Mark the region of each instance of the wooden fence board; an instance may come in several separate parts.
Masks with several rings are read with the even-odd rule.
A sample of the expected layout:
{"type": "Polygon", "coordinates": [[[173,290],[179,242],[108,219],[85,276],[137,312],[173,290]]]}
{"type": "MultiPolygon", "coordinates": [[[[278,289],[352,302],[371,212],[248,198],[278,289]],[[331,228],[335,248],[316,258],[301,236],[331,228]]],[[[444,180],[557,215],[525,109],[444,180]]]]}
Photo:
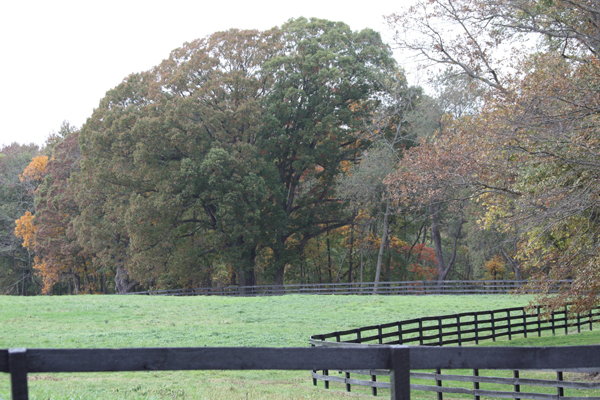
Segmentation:
{"type": "MultiPolygon", "coordinates": [[[[410,384],[410,389],[415,390],[439,392],[444,393],[465,394],[473,396],[483,396],[503,398],[520,398],[538,400],[557,400],[557,394],[548,394],[528,392],[520,392],[498,391],[479,389],[472,389],[457,387],[442,387],[414,384],[410,384]]],[[[390,383],[386,382],[382,382],[362,381],[354,379],[342,377],[318,374],[313,372],[313,377],[323,381],[334,382],[345,384],[359,384],[363,386],[390,389],[390,383]]],[[[560,400],[599,400],[600,397],[571,397],[563,396],[560,400]]],[[[414,373],[411,373],[411,378],[415,378],[414,373]]]]}
{"type": "Polygon", "coordinates": [[[311,347],[305,348],[204,348],[145,348],[121,349],[27,349],[27,362],[29,372],[75,372],[169,370],[262,370],[266,369],[285,370],[349,369],[367,369],[390,368],[390,352],[388,348],[345,348],[328,349],[311,347]]]}
{"type": "Polygon", "coordinates": [[[430,369],[434,368],[451,369],[506,369],[511,370],[542,369],[581,368],[596,368],[600,366],[600,346],[569,346],[565,347],[485,347],[481,348],[475,347],[411,347],[411,369],[430,369]]]}
{"type": "MultiPolygon", "coordinates": [[[[441,387],[418,385],[411,385],[412,390],[432,391],[437,392],[446,393],[465,394],[475,396],[482,396],[502,398],[515,398],[539,400],[557,400],[557,395],[553,394],[532,393],[526,392],[519,392],[495,391],[479,389],[471,389],[455,387],[441,387]]],[[[587,400],[600,399],[596,397],[586,397],[587,400]]],[[[566,397],[561,397],[561,400],[569,399],[566,397]]]]}
{"type": "MultiPolygon", "coordinates": [[[[27,374],[34,372],[88,372],[166,370],[292,370],[341,369],[350,367],[354,369],[365,368],[372,370],[390,369],[391,400],[410,400],[409,377],[410,349],[406,346],[378,346],[378,347],[324,348],[310,347],[304,348],[162,348],[108,349],[8,349],[8,369],[11,375],[12,396],[13,400],[27,400],[27,374]]],[[[349,390],[351,384],[361,384],[360,380],[351,378],[346,372],[345,382],[349,390]]],[[[380,387],[373,377],[372,388],[380,387]]]]}
{"type": "Polygon", "coordinates": [[[411,372],[410,378],[432,380],[446,380],[462,382],[470,382],[489,383],[509,385],[523,385],[549,387],[560,387],[572,389],[580,389],[587,390],[600,389],[600,383],[590,382],[578,382],[538,379],[516,378],[492,377],[466,375],[444,374],[427,373],[411,372]]]}
{"type": "MultiPolygon", "coordinates": [[[[321,380],[321,381],[336,382],[344,384],[351,384],[363,386],[390,389],[390,383],[388,382],[366,381],[338,376],[326,375],[319,374],[313,372],[311,377],[321,380]]],[[[385,375],[389,375],[389,373],[385,375]]]]}

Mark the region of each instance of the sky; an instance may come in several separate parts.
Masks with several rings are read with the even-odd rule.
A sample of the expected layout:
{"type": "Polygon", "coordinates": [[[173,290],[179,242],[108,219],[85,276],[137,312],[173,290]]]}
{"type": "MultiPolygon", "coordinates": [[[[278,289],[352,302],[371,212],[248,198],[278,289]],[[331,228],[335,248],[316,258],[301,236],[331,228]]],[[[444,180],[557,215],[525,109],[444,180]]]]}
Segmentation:
{"type": "Polygon", "coordinates": [[[260,0],[249,1],[227,0],[173,0],[156,2],[151,0],[41,1],[33,0],[28,2],[6,1],[0,5],[0,73],[4,81],[0,104],[0,148],[14,142],[43,144],[50,133],[58,130],[64,120],[78,127],[86,121],[107,91],[116,86],[129,74],[148,70],[169,56],[170,51],[192,40],[231,28],[264,30],[301,16],[323,18],[347,23],[354,31],[368,27],[379,31],[386,42],[391,43],[392,32],[385,23],[383,16],[397,11],[410,0],[372,0],[353,4],[349,1],[327,0],[282,1],[260,0]]]}

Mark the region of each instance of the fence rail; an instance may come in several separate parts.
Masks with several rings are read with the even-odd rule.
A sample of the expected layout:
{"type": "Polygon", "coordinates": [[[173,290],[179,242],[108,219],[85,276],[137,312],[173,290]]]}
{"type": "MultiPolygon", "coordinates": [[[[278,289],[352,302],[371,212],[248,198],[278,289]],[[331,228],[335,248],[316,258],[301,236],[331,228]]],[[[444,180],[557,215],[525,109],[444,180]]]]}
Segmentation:
{"type": "MultiPolygon", "coordinates": [[[[312,369],[389,370],[390,381],[387,385],[392,400],[410,399],[410,389],[409,370],[414,369],[509,369],[513,370],[566,369],[581,370],[600,369],[600,346],[547,347],[527,348],[425,347],[356,345],[334,348],[206,348],[73,349],[18,349],[0,350],[0,372],[10,372],[13,400],[28,400],[27,373],[129,371],[168,370],[308,370],[312,369]]],[[[474,392],[484,396],[485,391],[474,392]]]]}
{"type": "MultiPolygon", "coordinates": [[[[542,311],[539,307],[529,310],[521,307],[420,318],[311,336],[310,341],[311,345],[321,347],[344,347],[348,345],[393,345],[397,344],[427,346],[461,345],[472,343],[477,344],[481,341],[507,337],[509,340],[517,336],[540,335],[545,331],[568,333],[569,328],[576,329],[579,333],[583,327],[592,330],[593,324],[600,319],[600,308],[596,308],[584,315],[570,313],[567,308],[553,312],[548,321],[541,321],[542,311]]],[[[513,385],[514,392],[501,391],[485,393],[479,389],[479,382],[487,382],[491,378],[479,377],[479,371],[473,371],[473,376],[469,377],[443,374],[439,371],[433,374],[411,372],[411,379],[434,379],[437,385],[411,385],[412,390],[423,390],[437,392],[441,400],[441,393],[467,393],[476,396],[526,398],[543,400],[548,398],[546,394],[520,392],[520,385],[546,386],[550,382],[562,392],[565,387],[584,389],[600,389],[600,384],[585,385],[561,380],[563,370],[557,371],[558,381],[520,380],[518,371],[514,371],[515,375],[511,378],[494,377],[497,383],[513,385]],[[453,381],[474,382],[474,389],[442,387],[442,381],[453,381]]],[[[324,369],[322,374],[313,370],[313,382],[316,386],[318,380],[325,382],[325,387],[329,389],[329,382],[340,382],[346,384],[346,390],[350,391],[352,385],[372,387],[372,394],[377,395],[377,388],[387,388],[386,382],[377,382],[377,376],[386,375],[386,370],[339,370],[344,376],[332,376],[324,369]],[[367,376],[368,378],[352,378],[350,374],[367,376]]]]}
{"type": "MultiPolygon", "coordinates": [[[[188,289],[173,289],[125,293],[125,294],[148,295],[163,295],[186,296],[204,295],[223,296],[274,296],[290,294],[357,295],[372,295],[376,284],[372,282],[355,283],[296,284],[280,285],[240,286],[218,287],[207,287],[188,289]]],[[[400,295],[459,294],[463,295],[474,294],[505,294],[521,288],[526,284],[527,280],[513,281],[481,280],[483,281],[444,281],[440,284],[436,281],[417,281],[379,282],[376,294],[383,295],[400,295]]],[[[570,285],[571,281],[566,280],[558,282],[552,286],[552,292],[556,292],[570,285]]]]}
{"type": "Polygon", "coordinates": [[[567,335],[569,327],[576,328],[580,332],[582,327],[588,327],[591,331],[594,321],[600,321],[600,308],[593,309],[585,315],[571,314],[567,308],[553,312],[548,321],[542,321],[543,311],[540,307],[528,310],[524,307],[515,307],[495,310],[454,314],[419,318],[323,334],[311,335],[310,340],[313,345],[326,346],[332,342],[323,342],[333,338],[335,342],[356,343],[429,345],[438,346],[472,343],[477,344],[481,341],[490,339],[494,341],[498,338],[520,336],[526,337],[531,334],[541,335],[545,331],[550,331],[554,334],[558,331],[564,331],[567,335]]]}

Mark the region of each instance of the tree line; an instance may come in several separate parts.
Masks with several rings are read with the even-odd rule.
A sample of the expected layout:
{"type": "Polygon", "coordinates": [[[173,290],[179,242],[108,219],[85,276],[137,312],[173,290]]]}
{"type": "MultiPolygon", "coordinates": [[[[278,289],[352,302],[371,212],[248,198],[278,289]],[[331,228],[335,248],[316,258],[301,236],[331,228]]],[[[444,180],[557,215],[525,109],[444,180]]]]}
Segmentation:
{"type": "Polygon", "coordinates": [[[341,22],[299,18],[267,31],[230,30],[185,44],[152,70],[130,75],[107,94],[81,129],[65,123],[43,148],[13,144],[1,150],[2,242],[0,285],[5,293],[101,293],[177,287],[427,279],[530,278],[542,287],[557,279],[575,278],[572,290],[552,299],[556,305],[575,300],[585,308],[596,301],[597,217],[596,135],[597,11],[596,2],[552,1],[435,0],[422,2],[386,18],[397,33],[394,45],[417,57],[422,66],[436,66],[427,91],[410,85],[389,48],[373,30],[353,31],[341,22]]]}

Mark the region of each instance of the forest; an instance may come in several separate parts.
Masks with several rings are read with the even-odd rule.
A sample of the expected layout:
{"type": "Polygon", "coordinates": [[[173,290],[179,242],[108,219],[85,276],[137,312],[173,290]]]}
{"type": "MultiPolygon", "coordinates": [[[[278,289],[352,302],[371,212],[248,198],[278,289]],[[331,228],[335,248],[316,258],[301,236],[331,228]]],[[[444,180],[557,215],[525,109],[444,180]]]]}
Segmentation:
{"type": "Polygon", "coordinates": [[[593,0],[419,0],[412,6],[385,18],[396,37],[389,45],[373,30],[354,31],[343,22],[298,18],[267,31],[232,29],[186,43],[151,70],[130,75],[108,92],[81,128],[66,122],[41,147],[14,143],[0,150],[0,294],[29,295],[42,294],[119,293],[148,289],[267,284],[471,279],[529,279],[531,286],[543,290],[557,280],[572,279],[566,291],[543,301],[554,306],[575,302],[583,309],[596,305],[600,288],[599,245],[600,155],[599,98],[600,2],[593,0]],[[417,62],[428,75],[423,86],[411,85],[392,48],[417,62]]]}

